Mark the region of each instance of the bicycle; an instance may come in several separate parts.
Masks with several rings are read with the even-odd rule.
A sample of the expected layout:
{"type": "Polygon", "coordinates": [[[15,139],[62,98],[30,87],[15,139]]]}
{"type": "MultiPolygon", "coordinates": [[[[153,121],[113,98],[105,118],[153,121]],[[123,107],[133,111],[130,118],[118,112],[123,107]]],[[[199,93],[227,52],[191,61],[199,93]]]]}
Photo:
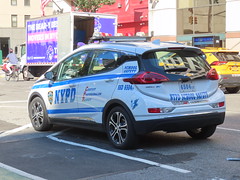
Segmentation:
{"type": "Polygon", "coordinates": [[[19,80],[20,68],[16,65],[12,65],[11,68],[12,69],[12,73],[10,74],[9,75],[9,71],[5,71],[5,80],[8,81],[12,78],[14,81],[18,81],[19,80]]]}

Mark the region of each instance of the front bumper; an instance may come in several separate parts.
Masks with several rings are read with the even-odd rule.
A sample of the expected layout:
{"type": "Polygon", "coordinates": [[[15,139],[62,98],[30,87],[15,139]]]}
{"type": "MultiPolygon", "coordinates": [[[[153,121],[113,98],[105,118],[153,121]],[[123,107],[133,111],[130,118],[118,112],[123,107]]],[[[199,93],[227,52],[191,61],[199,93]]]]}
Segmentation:
{"type": "Polygon", "coordinates": [[[225,112],[220,112],[222,113],[211,113],[205,114],[176,117],[160,119],[155,120],[137,121],[134,122],[134,127],[137,134],[145,134],[151,132],[160,130],[168,132],[177,132],[189,130],[214,125],[218,125],[223,123],[225,118],[225,112]]]}

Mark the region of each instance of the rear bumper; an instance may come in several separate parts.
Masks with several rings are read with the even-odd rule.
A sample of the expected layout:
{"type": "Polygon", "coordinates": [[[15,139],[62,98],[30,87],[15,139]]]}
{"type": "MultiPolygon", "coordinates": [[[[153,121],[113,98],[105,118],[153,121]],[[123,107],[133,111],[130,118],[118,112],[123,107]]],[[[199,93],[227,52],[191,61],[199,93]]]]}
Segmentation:
{"type": "Polygon", "coordinates": [[[240,74],[232,74],[228,75],[220,75],[220,79],[219,84],[221,87],[239,87],[240,85],[240,74]]]}
{"type": "Polygon", "coordinates": [[[223,113],[212,113],[197,115],[185,116],[170,118],[160,119],[156,120],[136,121],[134,123],[135,130],[137,134],[145,134],[151,132],[160,130],[168,132],[177,132],[184,131],[192,129],[199,128],[212,125],[218,125],[223,123],[225,118],[225,112],[221,112],[223,113]]]}

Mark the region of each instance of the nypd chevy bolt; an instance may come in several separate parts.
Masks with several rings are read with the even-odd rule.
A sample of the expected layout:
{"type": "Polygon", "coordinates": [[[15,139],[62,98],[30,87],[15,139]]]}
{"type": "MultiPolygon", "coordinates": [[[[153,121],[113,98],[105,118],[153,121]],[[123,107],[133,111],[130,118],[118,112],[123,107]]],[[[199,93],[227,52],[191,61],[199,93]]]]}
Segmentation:
{"type": "Polygon", "coordinates": [[[138,135],[160,130],[167,132],[175,132],[186,131],[192,138],[201,139],[207,138],[214,134],[216,127],[224,122],[225,114],[225,98],[223,93],[218,87],[218,75],[215,69],[212,69],[206,61],[201,50],[197,48],[175,43],[157,42],[114,42],[96,43],[86,45],[77,49],[56,64],[37,80],[33,86],[29,95],[28,102],[29,117],[35,130],[40,131],[50,130],[54,124],[62,124],[72,126],[101,129],[107,133],[110,142],[117,148],[124,149],[136,146],[138,135]]]}

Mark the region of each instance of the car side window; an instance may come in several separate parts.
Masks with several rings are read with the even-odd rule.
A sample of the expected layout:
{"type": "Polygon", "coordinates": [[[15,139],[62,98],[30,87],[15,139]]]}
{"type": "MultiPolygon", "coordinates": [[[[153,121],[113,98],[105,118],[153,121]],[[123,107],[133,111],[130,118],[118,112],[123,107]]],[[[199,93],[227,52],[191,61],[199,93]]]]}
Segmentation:
{"type": "Polygon", "coordinates": [[[85,61],[87,57],[88,53],[87,51],[82,51],[84,52],[78,52],[72,55],[63,61],[60,66],[59,71],[58,77],[57,80],[62,81],[62,80],[66,80],[82,76],[83,74],[83,67],[85,63],[85,61]]]}
{"type": "Polygon", "coordinates": [[[121,53],[112,51],[104,51],[101,50],[94,52],[92,58],[91,63],[89,67],[89,71],[88,73],[89,75],[94,74],[96,74],[110,71],[118,67],[120,65],[117,62],[121,55],[121,53]]]}

